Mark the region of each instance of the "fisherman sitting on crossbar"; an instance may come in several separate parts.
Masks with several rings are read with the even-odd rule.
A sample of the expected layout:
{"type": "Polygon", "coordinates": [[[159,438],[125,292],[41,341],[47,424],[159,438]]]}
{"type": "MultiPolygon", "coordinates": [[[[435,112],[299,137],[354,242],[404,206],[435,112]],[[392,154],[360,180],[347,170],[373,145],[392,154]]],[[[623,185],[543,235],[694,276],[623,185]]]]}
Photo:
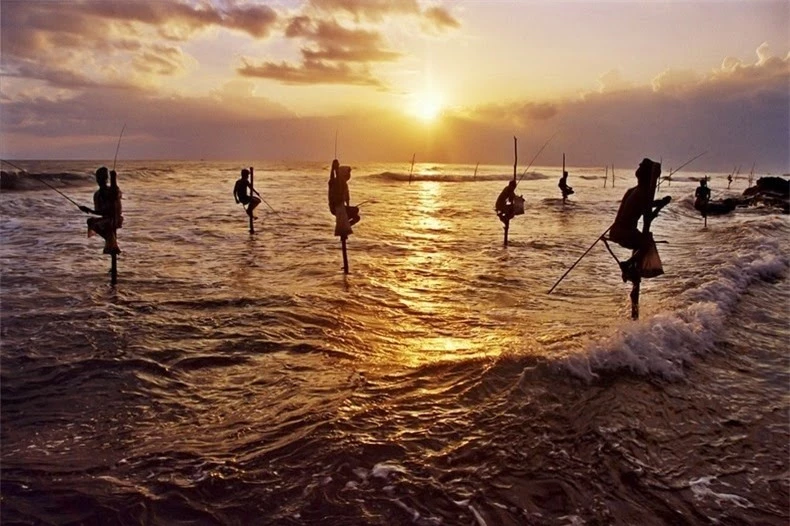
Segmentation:
{"type": "Polygon", "coordinates": [[[660,175],[660,164],[656,163],[646,157],[640,164],[635,173],[637,180],[637,186],[627,190],[623,197],[613,225],[609,231],[609,239],[623,247],[634,251],[630,259],[620,262],[623,281],[634,281],[642,277],[653,277],[663,274],[660,261],[652,234],[640,231],[637,227],[639,219],[644,215],[646,219],[650,216],[649,222],[656,217],[661,209],[671,201],[671,197],[667,196],[659,200],[653,200],[654,185],[651,189],[651,182],[660,175]],[[655,164],[659,174],[653,173],[655,164]]]}

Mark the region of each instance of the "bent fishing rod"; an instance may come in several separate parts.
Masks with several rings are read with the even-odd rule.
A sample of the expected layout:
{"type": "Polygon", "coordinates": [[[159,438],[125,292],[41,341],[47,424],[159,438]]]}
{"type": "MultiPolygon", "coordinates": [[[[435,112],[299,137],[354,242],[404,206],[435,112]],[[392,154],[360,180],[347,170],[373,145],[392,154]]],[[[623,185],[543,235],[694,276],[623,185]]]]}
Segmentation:
{"type": "Polygon", "coordinates": [[[674,174],[678,172],[683,168],[695,160],[708,153],[708,151],[704,151],[691,159],[674,170],[670,170],[670,172],[667,177],[660,178],[657,184],[657,189],[660,188],[661,183],[669,179],[674,174]]]}
{"type": "MultiPolygon", "coordinates": [[[[614,222],[600,235],[599,235],[593,243],[576,261],[554,284],[546,294],[551,294],[555,289],[563,280],[593,248],[598,242],[604,238],[604,237],[614,225],[614,222]]],[[[679,172],[677,171],[686,166],[694,160],[707,153],[707,151],[696,156],[680,166],[680,167],[670,174],[679,172]]],[[[659,209],[660,208],[656,210],[656,215],[659,209]]]]}
{"type": "Polygon", "coordinates": [[[126,127],[126,123],[125,122],[120,133],[116,149],[112,170],[114,171],[115,169],[118,155],[122,137],[126,127]]]}
{"type": "Polygon", "coordinates": [[[21,172],[27,173],[32,179],[48,187],[56,192],[73,204],[77,207],[81,209],[81,205],[76,202],[68,196],[53,186],[46,182],[40,179],[33,174],[9,161],[3,159],[2,161],[15,168],[21,172]]]}
{"type": "Polygon", "coordinates": [[[557,131],[546,141],[533,158],[530,162],[527,167],[517,181],[517,186],[521,180],[526,174],[529,169],[540,154],[554,137],[560,132],[557,131]]]}

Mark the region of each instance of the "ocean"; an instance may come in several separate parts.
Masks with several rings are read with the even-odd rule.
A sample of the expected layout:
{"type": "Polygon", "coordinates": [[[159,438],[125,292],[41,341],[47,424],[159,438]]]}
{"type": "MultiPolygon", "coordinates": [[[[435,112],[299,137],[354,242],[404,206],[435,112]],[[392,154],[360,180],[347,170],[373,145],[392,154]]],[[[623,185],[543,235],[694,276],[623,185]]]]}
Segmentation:
{"type": "MultiPolygon", "coordinates": [[[[611,255],[598,243],[550,296],[547,290],[609,225],[641,157],[603,188],[603,168],[568,168],[575,194],[563,205],[557,185],[561,167],[537,165],[524,174],[517,191],[526,198],[526,213],[511,221],[508,248],[492,205],[512,173],[512,167],[460,165],[416,164],[409,183],[409,163],[352,164],[351,202],[361,204],[361,220],[348,240],[349,275],[343,275],[340,245],[326,201],[329,163],[118,161],[125,221],[119,233],[118,284],[111,288],[101,239],[86,236],[85,215],[60,195],[27,176],[16,177],[0,192],[0,323],[0,518],[2,524],[323,525],[631,525],[736,524],[787,525],[790,520],[790,362],[788,216],[769,208],[743,208],[704,223],[691,204],[700,172],[680,171],[656,193],[674,198],[652,225],[666,274],[642,283],[640,320],[630,320],[629,289],[611,255]],[[247,217],[232,195],[233,185],[245,163],[255,166],[255,185],[267,202],[259,207],[255,235],[249,234],[247,217]]],[[[79,203],[91,206],[96,162],[14,161],[79,203]]],[[[727,190],[726,174],[712,173],[713,198],[739,195],[747,186],[743,175],[727,190]]],[[[612,247],[622,260],[628,251],[612,247]]]]}

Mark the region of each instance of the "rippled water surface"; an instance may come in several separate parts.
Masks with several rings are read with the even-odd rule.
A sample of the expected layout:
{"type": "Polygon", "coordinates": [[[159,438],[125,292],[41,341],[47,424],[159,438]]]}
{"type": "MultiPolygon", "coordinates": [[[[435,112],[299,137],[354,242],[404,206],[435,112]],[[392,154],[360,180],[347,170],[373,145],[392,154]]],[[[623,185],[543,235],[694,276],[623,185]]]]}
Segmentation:
{"type": "MultiPolygon", "coordinates": [[[[100,240],[86,237],[85,216],[55,192],[26,179],[0,194],[2,286],[2,524],[324,524],[328,525],[713,524],[789,524],[790,455],[788,325],[788,217],[763,209],[742,209],[704,225],[690,204],[698,173],[679,174],[659,193],[674,199],[653,225],[667,274],[642,284],[641,321],[629,321],[628,291],[613,259],[597,245],[551,296],[545,292],[611,223],[624,190],[633,183],[632,171],[604,190],[601,170],[570,170],[576,193],[565,206],[558,197],[558,168],[538,167],[526,175],[517,190],[527,198],[527,212],[512,222],[508,249],[492,206],[513,168],[472,166],[418,165],[410,185],[407,165],[355,165],[350,187],[352,202],[362,203],[362,221],[348,241],[351,274],[343,276],[340,247],[326,203],[327,164],[256,165],[255,183],[274,211],[262,204],[253,236],[231,190],[241,166],[230,163],[135,162],[118,165],[126,220],[120,233],[119,284],[111,289],[100,240]]],[[[93,163],[24,163],[77,202],[90,204],[93,163]]],[[[714,197],[728,195],[724,174],[713,174],[714,197]]],[[[745,189],[744,181],[735,181],[731,194],[745,189]]]]}

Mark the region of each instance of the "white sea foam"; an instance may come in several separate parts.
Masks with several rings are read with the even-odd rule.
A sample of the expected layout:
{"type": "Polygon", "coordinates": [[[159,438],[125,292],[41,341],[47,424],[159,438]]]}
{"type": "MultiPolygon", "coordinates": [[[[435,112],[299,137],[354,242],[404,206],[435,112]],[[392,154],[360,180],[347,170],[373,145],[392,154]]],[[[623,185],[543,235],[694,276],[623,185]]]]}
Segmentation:
{"type": "Polygon", "coordinates": [[[738,227],[740,231],[730,234],[737,237],[748,247],[721,253],[722,262],[715,266],[703,282],[679,295],[673,308],[644,320],[625,323],[617,329],[614,335],[592,341],[580,351],[563,359],[563,365],[576,375],[588,381],[606,371],[624,369],[642,375],[656,374],[668,379],[682,377],[685,365],[697,355],[711,350],[737,302],[750,285],[760,280],[778,278],[786,273],[790,262],[782,250],[778,239],[759,234],[756,225],[745,224],[738,227]]]}

